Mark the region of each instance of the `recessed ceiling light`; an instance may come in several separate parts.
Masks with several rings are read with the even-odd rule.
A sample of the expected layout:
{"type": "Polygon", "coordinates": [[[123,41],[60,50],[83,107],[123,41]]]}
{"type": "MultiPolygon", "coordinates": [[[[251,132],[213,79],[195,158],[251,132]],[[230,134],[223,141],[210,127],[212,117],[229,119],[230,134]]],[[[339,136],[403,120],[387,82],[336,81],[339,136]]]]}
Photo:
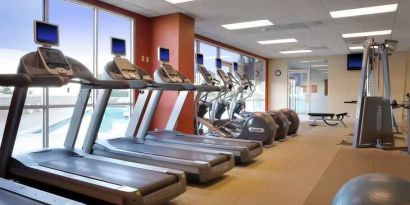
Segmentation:
{"type": "Polygon", "coordinates": [[[356,16],[368,15],[375,14],[384,13],[393,12],[397,11],[398,5],[399,4],[389,4],[387,5],[375,6],[369,7],[365,7],[354,9],[342,10],[329,12],[332,18],[340,18],[356,16]]]}
{"type": "Polygon", "coordinates": [[[383,30],[381,31],[376,31],[364,32],[354,33],[342,34],[343,39],[344,38],[348,38],[361,37],[374,36],[387,35],[391,34],[392,30],[383,30]]]}
{"type": "Polygon", "coordinates": [[[263,45],[268,44],[275,44],[290,43],[298,42],[297,40],[293,38],[288,38],[290,39],[281,39],[271,40],[257,41],[258,43],[263,45]]]}
{"type": "Polygon", "coordinates": [[[310,53],[313,51],[311,50],[291,50],[287,51],[280,51],[281,54],[289,54],[304,53],[310,53]]]}
{"type": "Polygon", "coordinates": [[[226,24],[221,26],[229,30],[233,30],[242,29],[251,28],[267,26],[274,25],[273,23],[268,20],[256,20],[258,21],[241,22],[242,23],[226,24]]]}
{"type": "Polygon", "coordinates": [[[362,46],[350,46],[349,49],[352,50],[364,50],[364,47],[362,46]]]}
{"type": "Polygon", "coordinates": [[[193,0],[164,0],[166,1],[173,4],[185,3],[186,2],[195,1],[193,0]]]}
{"type": "Polygon", "coordinates": [[[327,67],[329,66],[326,64],[321,64],[319,65],[311,65],[312,68],[327,67]]]}

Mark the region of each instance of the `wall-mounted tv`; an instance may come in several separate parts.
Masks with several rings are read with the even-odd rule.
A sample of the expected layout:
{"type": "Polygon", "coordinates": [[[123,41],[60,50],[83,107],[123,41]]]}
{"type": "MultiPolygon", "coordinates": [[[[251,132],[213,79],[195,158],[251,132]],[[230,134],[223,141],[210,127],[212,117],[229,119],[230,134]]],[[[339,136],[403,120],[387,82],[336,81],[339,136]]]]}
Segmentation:
{"type": "Polygon", "coordinates": [[[363,55],[363,53],[357,53],[355,54],[348,54],[347,57],[347,70],[361,70],[363,55]]]}

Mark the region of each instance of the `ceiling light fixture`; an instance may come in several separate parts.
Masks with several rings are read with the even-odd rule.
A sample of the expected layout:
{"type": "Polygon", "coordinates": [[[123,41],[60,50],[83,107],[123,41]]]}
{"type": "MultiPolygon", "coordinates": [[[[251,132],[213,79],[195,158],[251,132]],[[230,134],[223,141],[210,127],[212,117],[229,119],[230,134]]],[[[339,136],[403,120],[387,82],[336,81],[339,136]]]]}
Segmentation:
{"type": "Polygon", "coordinates": [[[166,1],[173,4],[185,3],[186,2],[195,1],[193,0],[164,0],[166,1]]]}
{"type": "Polygon", "coordinates": [[[375,6],[369,7],[365,7],[353,9],[344,10],[334,11],[329,12],[332,18],[340,18],[358,16],[367,15],[384,13],[393,12],[397,11],[398,5],[399,4],[389,4],[387,5],[375,6]]]}
{"type": "Polygon", "coordinates": [[[350,45],[349,50],[364,50],[364,47],[362,46],[351,46],[350,45]]]}
{"type": "Polygon", "coordinates": [[[390,35],[392,31],[393,30],[383,30],[379,31],[374,31],[364,32],[354,33],[342,34],[342,37],[345,38],[351,38],[360,37],[375,36],[386,35],[390,35]]]}
{"type": "Polygon", "coordinates": [[[311,65],[312,68],[327,67],[329,66],[327,64],[323,64],[321,65],[311,65]]]}
{"type": "Polygon", "coordinates": [[[294,38],[289,38],[287,39],[280,39],[270,40],[258,41],[256,42],[263,45],[270,44],[275,44],[290,43],[299,42],[294,38]]]}
{"type": "Polygon", "coordinates": [[[255,21],[251,21],[238,23],[228,24],[223,25],[221,26],[229,30],[234,30],[241,29],[252,28],[259,27],[275,25],[273,23],[268,20],[259,20],[255,21]]]}
{"type": "Polygon", "coordinates": [[[291,50],[287,51],[280,51],[281,54],[290,54],[305,53],[310,53],[313,51],[311,50],[291,50]]]}

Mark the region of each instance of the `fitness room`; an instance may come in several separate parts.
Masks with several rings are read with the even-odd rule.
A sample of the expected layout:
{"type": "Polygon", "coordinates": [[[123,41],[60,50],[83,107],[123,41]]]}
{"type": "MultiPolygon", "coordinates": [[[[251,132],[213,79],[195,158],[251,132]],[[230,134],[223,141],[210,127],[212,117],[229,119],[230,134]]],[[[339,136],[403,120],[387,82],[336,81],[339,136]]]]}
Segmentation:
{"type": "Polygon", "coordinates": [[[0,205],[49,204],[54,205],[107,204],[130,205],[273,205],[410,205],[410,56],[410,0],[87,0],[0,0],[0,205]]]}

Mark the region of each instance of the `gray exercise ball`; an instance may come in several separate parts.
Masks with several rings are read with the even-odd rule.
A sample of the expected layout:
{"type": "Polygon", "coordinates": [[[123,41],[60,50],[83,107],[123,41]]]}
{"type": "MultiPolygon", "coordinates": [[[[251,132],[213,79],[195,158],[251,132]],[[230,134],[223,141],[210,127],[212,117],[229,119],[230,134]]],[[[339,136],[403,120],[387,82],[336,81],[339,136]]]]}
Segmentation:
{"type": "Polygon", "coordinates": [[[352,179],[343,185],[337,193],[333,200],[332,205],[410,205],[410,182],[399,178],[383,174],[366,174],[352,179]]]}

